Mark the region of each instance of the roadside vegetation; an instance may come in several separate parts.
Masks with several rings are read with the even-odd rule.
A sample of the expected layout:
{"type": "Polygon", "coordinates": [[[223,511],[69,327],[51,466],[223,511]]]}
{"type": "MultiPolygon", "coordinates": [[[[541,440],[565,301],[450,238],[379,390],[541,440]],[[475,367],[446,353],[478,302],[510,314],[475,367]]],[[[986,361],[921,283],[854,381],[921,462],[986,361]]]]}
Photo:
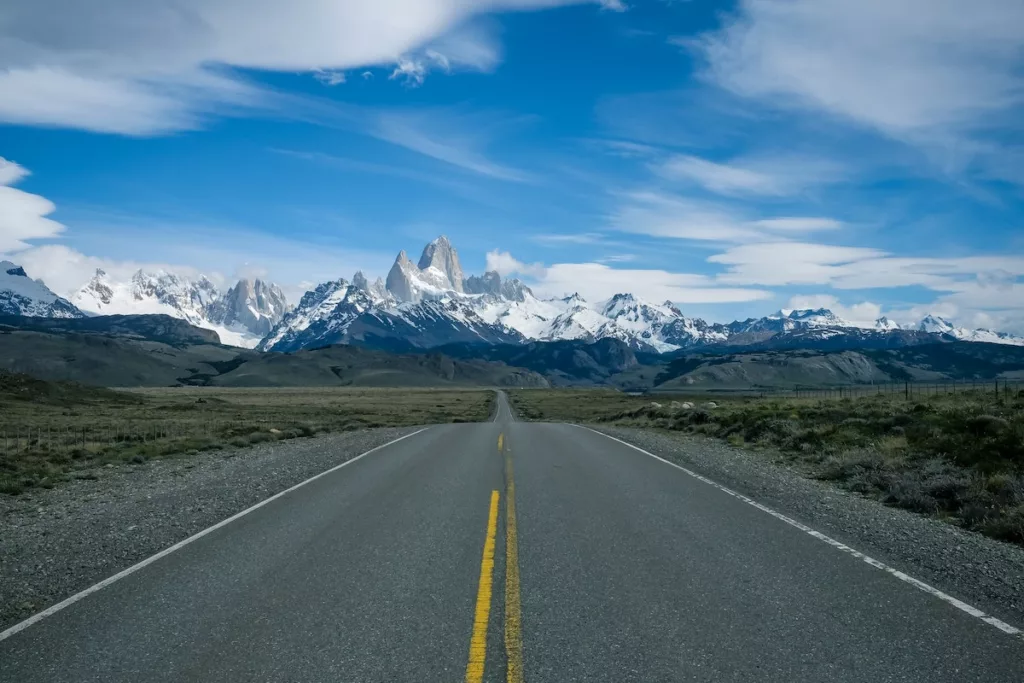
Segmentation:
{"type": "Polygon", "coordinates": [[[895,506],[928,514],[1002,540],[1024,544],[1024,391],[997,396],[990,390],[907,398],[887,395],[827,400],[814,399],[724,398],[665,396],[632,396],[608,390],[521,391],[509,392],[512,403],[524,418],[653,428],[719,438],[735,446],[758,451],[771,449],[805,474],[895,506]]]}
{"type": "Polygon", "coordinates": [[[69,477],[94,478],[93,468],[107,464],[128,463],[140,464],[155,458],[180,457],[208,450],[216,450],[332,432],[370,428],[487,420],[495,393],[485,390],[433,389],[263,388],[241,389],[190,387],[132,390],[112,390],[69,383],[45,382],[22,375],[0,373],[0,493],[16,494],[35,487],[51,487],[69,477]]]}

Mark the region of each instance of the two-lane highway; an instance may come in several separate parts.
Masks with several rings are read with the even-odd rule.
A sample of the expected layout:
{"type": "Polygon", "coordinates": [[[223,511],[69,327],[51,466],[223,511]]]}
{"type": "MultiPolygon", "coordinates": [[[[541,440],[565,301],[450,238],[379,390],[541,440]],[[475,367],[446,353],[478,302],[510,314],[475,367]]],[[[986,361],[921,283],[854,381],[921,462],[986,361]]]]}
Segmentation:
{"type": "Polygon", "coordinates": [[[0,681],[45,681],[531,681],[1015,681],[1024,681],[1024,639],[940,592],[864,560],[815,533],[639,450],[578,426],[515,422],[504,395],[500,395],[493,423],[435,426],[375,451],[296,488],[0,640],[0,681]]]}

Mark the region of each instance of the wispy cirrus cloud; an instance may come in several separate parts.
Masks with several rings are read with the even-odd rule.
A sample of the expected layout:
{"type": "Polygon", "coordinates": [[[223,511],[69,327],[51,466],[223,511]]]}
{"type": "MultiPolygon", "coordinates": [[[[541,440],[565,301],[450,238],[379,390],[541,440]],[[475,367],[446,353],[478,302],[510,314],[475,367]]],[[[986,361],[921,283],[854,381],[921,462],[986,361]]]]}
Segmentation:
{"type": "Polygon", "coordinates": [[[533,235],[529,238],[535,242],[547,245],[586,245],[603,244],[608,241],[607,236],[601,233],[591,232],[586,232],[582,233],[542,233],[533,235]]]}
{"type": "Polygon", "coordinates": [[[807,189],[838,182],[849,177],[850,171],[840,162],[821,158],[798,156],[783,153],[772,155],[762,153],[755,157],[734,159],[727,162],[719,162],[692,155],[672,154],[654,162],[649,166],[658,176],[671,181],[680,181],[699,186],[714,193],[733,196],[751,195],[774,196],[785,196],[798,194],[807,189]]]}
{"type": "Polygon", "coordinates": [[[609,218],[610,227],[621,232],[642,234],[654,237],[720,244],[771,241],[779,239],[779,233],[796,234],[838,229],[843,223],[834,218],[809,216],[781,216],[769,218],[756,218],[746,209],[734,205],[647,190],[622,193],[622,204],[609,218]]]}
{"type": "Polygon", "coordinates": [[[369,122],[366,132],[379,139],[477,174],[500,180],[522,182],[530,180],[531,176],[524,171],[494,161],[486,155],[485,148],[491,143],[496,132],[519,122],[503,117],[490,116],[484,113],[469,113],[451,109],[428,109],[415,112],[379,112],[369,122]]]}

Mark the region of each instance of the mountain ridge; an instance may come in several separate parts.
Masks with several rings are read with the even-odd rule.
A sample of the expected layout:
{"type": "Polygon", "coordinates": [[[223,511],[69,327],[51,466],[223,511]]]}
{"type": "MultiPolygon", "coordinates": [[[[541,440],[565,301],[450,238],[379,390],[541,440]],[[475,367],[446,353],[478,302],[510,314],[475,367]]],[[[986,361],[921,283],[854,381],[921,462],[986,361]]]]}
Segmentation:
{"type": "MultiPolygon", "coordinates": [[[[386,278],[372,282],[359,270],[351,277],[321,283],[305,293],[296,307],[289,306],[278,286],[258,280],[241,280],[223,294],[204,276],[187,277],[166,271],[137,271],[128,282],[116,281],[101,270],[67,301],[48,291],[5,310],[16,315],[28,310],[50,318],[63,315],[165,313],[217,332],[224,344],[286,352],[343,343],[400,351],[423,349],[455,343],[526,344],[536,341],[596,341],[609,338],[622,341],[636,352],[670,354],[690,350],[817,348],[888,348],[940,341],[969,341],[1024,346],[1024,337],[988,330],[959,327],[934,314],[913,324],[902,326],[884,316],[869,322],[849,322],[827,308],[784,309],[763,317],[721,324],[686,315],[672,302],[653,303],[625,291],[600,302],[588,302],[578,294],[544,299],[519,279],[505,277],[493,270],[467,277],[452,243],[444,234],[426,245],[415,264],[405,250],[400,251],[386,278]]],[[[0,277],[15,278],[23,285],[37,282],[10,272],[25,272],[13,264],[0,277]]],[[[0,306],[5,294],[0,286],[0,306]]]]}

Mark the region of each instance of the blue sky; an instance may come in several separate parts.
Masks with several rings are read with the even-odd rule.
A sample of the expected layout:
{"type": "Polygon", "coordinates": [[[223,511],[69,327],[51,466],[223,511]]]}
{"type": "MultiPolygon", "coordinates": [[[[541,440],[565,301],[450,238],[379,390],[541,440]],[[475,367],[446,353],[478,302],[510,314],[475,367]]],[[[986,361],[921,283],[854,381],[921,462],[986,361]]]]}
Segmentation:
{"type": "Polygon", "coordinates": [[[451,236],[469,273],[493,266],[555,296],[577,290],[592,300],[626,289],[654,300],[674,300],[689,314],[720,320],[762,315],[782,307],[827,305],[856,320],[888,315],[904,322],[933,311],[967,325],[1024,332],[1024,6],[1017,0],[946,0],[810,0],[561,2],[557,0],[383,0],[372,4],[346,1],[106,0],[87,9],[72,0],[15,0],[0,11],[0,242],[0,251],[63,293],[80,285],[98,265],[117,273],[152,264],[205,272],[224,279],[257,274],[282,283],[294,300],[306,285],[363,271],[384,275],[400,248],[416,253],[438,233],[451,236]]]}

